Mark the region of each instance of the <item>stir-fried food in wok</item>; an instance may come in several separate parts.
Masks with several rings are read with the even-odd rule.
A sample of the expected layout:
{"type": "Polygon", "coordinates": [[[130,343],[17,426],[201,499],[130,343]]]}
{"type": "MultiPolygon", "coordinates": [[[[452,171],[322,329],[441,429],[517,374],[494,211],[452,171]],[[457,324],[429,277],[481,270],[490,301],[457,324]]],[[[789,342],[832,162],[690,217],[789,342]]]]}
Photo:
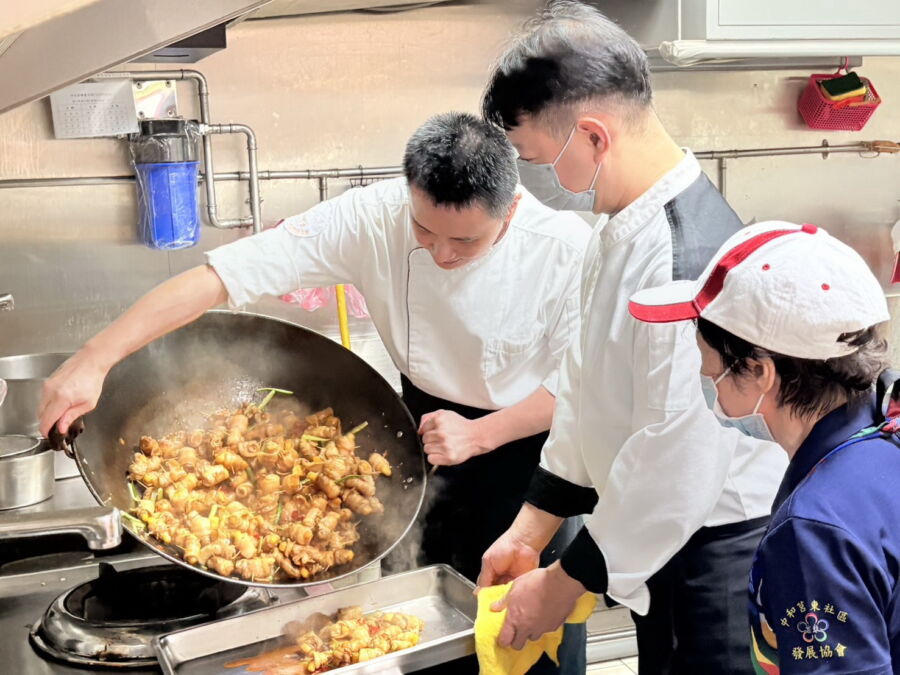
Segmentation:
{"type": "Polygon", "coordinates": [[[376,496],[376,479],[393,473],[387,458],[375,452],[366,459],[357,456],[356,435],[365,425],[344,434],[340,420],[329,408],[304,418],[286,409],[271,413],[264,409],[271,396],[259,405],[247,404],[235,411],[221,411],[209,417],[206,428],[172,433],[158,439],[144,436],[129,468],[135,502],[131,513],[154,538],[181,551],[184,562],[205,567],[222,575],[262,582],[308,579],[332,567],[351,562],[359,518],[383,513],[383,505],[376,496]]]}
{"type": "Polygon", "coordinates": [[[260,656],[227,664],[228,668],[245,667],[247,671],[262,673],[266,675],[307,675],[321,673],[348,665],[371,660],[389,653],[410,648],[418,644],[424,625],[423,621],[415,616],[399,613],[375,613],[364,616],[360,606],[340,610],[333,618],[318,614],[322,621],[308,621],[298,630],[288,626],[288,633],[292,634],[292,645],[265,653],[260,656]]]}

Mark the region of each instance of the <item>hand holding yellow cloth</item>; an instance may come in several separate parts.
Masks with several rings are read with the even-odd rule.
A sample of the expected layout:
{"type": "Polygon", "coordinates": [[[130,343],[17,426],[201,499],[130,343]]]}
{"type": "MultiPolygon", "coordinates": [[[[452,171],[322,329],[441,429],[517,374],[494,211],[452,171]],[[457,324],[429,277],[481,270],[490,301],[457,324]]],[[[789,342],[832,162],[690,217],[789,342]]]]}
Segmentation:
{"type": "MultiPolygon", "coordinates": [[[[505,597],[511,588],[513,583],[483,588],[478,592],[478,605],[475,623],[475,642],[481,675],[524,675],[539,659],[542,653],[546,653],[558,665],[558,651],[563,635],[563,627],[544,635],[538,641],[528,641],[521,650],[499,646],[498,639],[507,615],[507,610],[493,611],[491,606],[505,597]]],[[[583,594],[578,600],[572,612],[565,623],[583,623],[590,617],[596,603],[596,596],[589,592],[583,594]]]]}

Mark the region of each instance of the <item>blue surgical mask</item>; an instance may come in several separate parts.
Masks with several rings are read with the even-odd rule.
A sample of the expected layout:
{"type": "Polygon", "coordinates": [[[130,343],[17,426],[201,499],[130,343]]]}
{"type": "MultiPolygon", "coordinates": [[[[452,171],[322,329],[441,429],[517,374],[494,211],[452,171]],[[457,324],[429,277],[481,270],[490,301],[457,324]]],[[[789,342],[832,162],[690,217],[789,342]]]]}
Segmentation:
{"type": "Polygon", "coordinates": [[[520,182],[538,199],[547,206],[557,210],[567,210],[593,212],[596,196],[595,186],[602,164],[598,163],[589,188],[581,192],[573,192],[564,187],[560,182],[556,167],[574,137],[576,128],[574,125],[565,144],[553,163],[535,164],[521,160],[517,160],[520,182]]]}
{"type": "Polygon", "coordinates": [[[722,426],[734,428],[746,435],[760,440],[774,442],[774,438],[763,416],[759,411],[765,394],[761,395],[752,413],[744,416],[733,417],[726,414],[719,403],[717,386],[725,377],[731,373],[731,369],[727,369],[715,379],[705,375],[701,375],[701,383],[704,397],[708,406],[713,412],[722,426]]]}

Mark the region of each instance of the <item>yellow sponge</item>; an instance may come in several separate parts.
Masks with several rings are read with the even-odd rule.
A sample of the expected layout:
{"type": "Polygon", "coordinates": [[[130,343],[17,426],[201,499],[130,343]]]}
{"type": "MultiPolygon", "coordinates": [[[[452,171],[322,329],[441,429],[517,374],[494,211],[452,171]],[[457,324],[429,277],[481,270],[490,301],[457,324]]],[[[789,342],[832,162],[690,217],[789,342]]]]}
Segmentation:
{"type": "Polygon", "coordinates": [[[851,71],[843,76],[819,80],[819,86],[824,96],[830,100],[836,102],[854,97],[865,96],[867,89],[866,82],[855,73],[851,71]]]}

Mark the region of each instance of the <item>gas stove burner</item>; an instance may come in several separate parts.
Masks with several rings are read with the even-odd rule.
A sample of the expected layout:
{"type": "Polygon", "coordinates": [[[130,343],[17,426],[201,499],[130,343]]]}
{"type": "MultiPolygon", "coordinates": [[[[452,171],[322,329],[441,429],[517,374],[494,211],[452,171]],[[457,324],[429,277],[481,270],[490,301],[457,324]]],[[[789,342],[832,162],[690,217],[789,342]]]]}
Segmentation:
{"type": "Polygon", "coordinates": [[[248,588],[229,582],[215,580],[183,568],[165,565],[118,572],[109,564],[101,563],[98,578],[78,586],[57,597],[30,632],[31,642],[38,650],[51,657],[75,665],[124,669],[143,668],[157,665],[151,641],[157,636],[194,625],[268,606],[274,601],[265,589],[248,588]]]}

